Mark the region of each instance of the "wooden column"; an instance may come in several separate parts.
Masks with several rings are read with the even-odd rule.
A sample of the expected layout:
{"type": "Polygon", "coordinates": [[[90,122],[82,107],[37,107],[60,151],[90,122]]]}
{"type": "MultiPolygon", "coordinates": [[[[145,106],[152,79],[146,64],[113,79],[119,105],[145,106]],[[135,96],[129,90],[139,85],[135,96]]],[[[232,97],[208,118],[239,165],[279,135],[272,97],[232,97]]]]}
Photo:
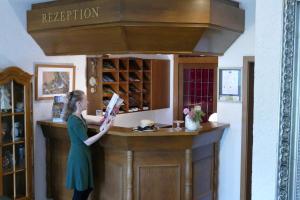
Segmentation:
{"type": "Polygon", "coordinates": [[[218,186],[219,164],[219,159],[220,143],[218,142],[214,144],[214,166],[213,170],[214,168],[213,175],[214,173],[213,178],[213,200],[217,200],[218,198],[218,186]]]}
{"type": "Polygon", "coordinates": [[[185,152],[185,200],[192,200],[192,153],[191,149],[186,149],[185,152]]]}
{"type": "Polygon", "coordinates": [[[127,151],[127,200],[132,200],[133,198],[133,152],[131,151],[127,151]]]}

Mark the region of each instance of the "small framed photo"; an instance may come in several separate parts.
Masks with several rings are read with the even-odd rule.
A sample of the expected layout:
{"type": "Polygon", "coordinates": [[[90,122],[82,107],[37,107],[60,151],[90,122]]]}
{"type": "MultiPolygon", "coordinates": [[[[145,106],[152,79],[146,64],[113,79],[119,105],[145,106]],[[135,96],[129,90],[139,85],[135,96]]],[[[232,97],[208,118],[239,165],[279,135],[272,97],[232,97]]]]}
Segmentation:
{"type": "Polygon", "coordinates": [[[74,90],[75,86],[75,66],[67,65],[54,65],[40,64],[36,64],[35,67],[35,98],[36,100],[40,100],[53,99],[55,95],[56,96],[59,96],[64,95],[68,92],[74,90]]]}
{"type": "Polygon", "coordinates": [[[219,69],[219,101],[234,102],[241,102],[241,68],[223,68],[219,69]]]}

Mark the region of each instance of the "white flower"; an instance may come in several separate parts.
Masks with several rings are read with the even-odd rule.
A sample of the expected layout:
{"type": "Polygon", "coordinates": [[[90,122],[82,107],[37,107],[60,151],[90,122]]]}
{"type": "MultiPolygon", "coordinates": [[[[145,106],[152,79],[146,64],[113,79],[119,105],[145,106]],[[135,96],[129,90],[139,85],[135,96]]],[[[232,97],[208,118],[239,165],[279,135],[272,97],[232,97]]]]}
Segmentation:
{"type": "Polygon", "coordinates": [[[197,111],[201,111],[202,109],[200,105],[198,105],[194,107],[194,110],[197,111]]]}

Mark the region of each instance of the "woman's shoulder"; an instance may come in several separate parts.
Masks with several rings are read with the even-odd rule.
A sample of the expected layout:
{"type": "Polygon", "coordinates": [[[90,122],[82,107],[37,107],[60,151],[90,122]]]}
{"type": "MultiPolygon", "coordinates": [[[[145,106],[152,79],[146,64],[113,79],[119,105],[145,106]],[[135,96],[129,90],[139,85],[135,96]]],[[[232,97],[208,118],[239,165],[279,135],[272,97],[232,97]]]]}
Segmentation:
{"type": "Polygon", "coordinates": [[[77,122],[78,120],[78,118],[74,115],[72,114],[68,117],[67,124],[77,122]]]}
{"type": "Polygon", "coordinates": [[[78,122],[82,123],[82,120],[78,117],[73,114],[72,114],[68,117],[67,124],[79,123],[78,122]]]}

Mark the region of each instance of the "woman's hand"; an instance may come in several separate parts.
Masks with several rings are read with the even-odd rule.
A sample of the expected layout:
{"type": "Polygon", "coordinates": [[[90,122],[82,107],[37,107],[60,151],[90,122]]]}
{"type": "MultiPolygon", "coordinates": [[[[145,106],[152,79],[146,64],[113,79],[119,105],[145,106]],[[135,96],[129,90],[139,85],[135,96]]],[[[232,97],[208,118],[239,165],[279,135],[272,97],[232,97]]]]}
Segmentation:
{"type": "Polygon", "coordinates": [[[110,115],[116,116],[119,111],[119,107],[114,107],[112,111],[112,114],[110,115]]]}
{"type": "Polygon", "coordinates": [[[102,116],[101,118],[97,124],[97,125],[101,126],[105,120],[104,116],[103,118],[102,116]]]}
{"type": "Polygon", "coordinates": [[[104,126],[102,130],[99,131],[103,133],[103,134],[107,132],[110,128],[112,126],[113,120],[111,119],[109,119],[108,123],[104,126]]]}

